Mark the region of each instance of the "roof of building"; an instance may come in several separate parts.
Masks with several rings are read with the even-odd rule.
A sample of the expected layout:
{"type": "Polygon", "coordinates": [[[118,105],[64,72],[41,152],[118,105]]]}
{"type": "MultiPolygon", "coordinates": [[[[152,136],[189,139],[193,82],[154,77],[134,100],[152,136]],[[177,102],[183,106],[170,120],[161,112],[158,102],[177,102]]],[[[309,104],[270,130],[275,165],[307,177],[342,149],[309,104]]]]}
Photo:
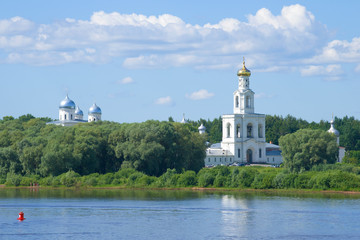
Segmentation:
{"type": "Polygon", "coordinates": [[[65,98],[65,99],[60,102],[59,108],[62,108],[75,109],[75,105],[76,106],[74,102],[74,101],[71,100],[68,96],[67,94],[65,98]]]}
{"type": "Polygon", "coordinates": [[[206,128],[202,123],[201,126],[197,129],[200,130],[206,130],[206,128]]]}
{"type": "Polygon", "coordinates": [[[266,146],[264,147],[269,148],[278,148],[279,150],[280,147],[281,146],[270,143],[266,143],[266,146]]]}
{"type": "Polygon", "coordinates": [[[334,128],[334,122],[332,119],[330,123],[331,125],[331,126],[329,130],[327,131],[330,133],[332,133],[335,134],[338,138],[340,134],[338,130],[334,128]]]}
{"type": "Polygon", "coordinates": [[[97,106],[95,102],[89,109],[88,113],[91,114],[100,114],[102,113],[100,107],[97,106]]]}
{"type": "Polygon", "coordinates": [[[240,76],[249,76],[251,75],[251,71],[246,68],[245,65],[245,59],[243,59],[243,65],[242,69],[238,70],[237,75],[240,76]]]}
{"type": "Polygon", "coordinates": [[[208,148],[206,152],[207,154],[205,155],[210,156],[233,156],[233,155],[230,151],[222,149],[215,148],[217,149],[212,148],[208,148]]]}
{"type": "Polygon", "coordinates": [[[78,115],[83,115],[83,111],[77,106],[76,107],[75,114],[78,115]]]}

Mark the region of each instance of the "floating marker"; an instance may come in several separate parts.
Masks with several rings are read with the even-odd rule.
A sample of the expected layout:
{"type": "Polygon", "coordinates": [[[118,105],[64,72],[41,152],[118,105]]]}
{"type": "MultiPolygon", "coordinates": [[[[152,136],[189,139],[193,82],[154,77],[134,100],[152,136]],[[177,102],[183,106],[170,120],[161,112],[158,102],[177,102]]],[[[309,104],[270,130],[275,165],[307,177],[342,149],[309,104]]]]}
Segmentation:
{"type": "Polygon", "coordinates": [[[16,219],[22,221],[25,220],[24,215],[24,214],[25,213],[21,212],[19,214],[19,218],[16,219]]]}

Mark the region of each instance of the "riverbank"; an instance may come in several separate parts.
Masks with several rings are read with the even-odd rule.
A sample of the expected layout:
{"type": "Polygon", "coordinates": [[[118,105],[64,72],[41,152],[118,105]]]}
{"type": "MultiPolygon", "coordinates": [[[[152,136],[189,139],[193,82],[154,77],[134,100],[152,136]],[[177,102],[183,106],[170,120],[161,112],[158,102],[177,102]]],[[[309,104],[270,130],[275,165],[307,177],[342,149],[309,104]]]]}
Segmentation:
{"type": "Polygon", "coordinates": [[[0,189],[27,189],[36,191],[43,190],[79,190],[83,191],[90,190],[132,190],[136,191],[140,190],[151,191],[184,191],[207,192],[220,192],[243,193],[266,193],[274,195],[279,194],[281,195],[286,194],[301,194],[310,195],[317,194],[332,195],[336,194],[345,195],[358,195],[360,198],[360,189],[358,191],[350,190],[352,191],[332,190],[308,189],[258,189],[248,188],[244,189],[232,188],[220,188],[192,187],[174,187],[170,188],[162,187],[164,188],[146,187],[140,187],[118,186],[97,186],[93,187],[85,186],[76,186],[72,187],[60,186],[56,187],[48,186],[39,186],[35,187],[31,186],[7,186],[4,184],[0,184],[0,189]]]}
{"type": "Polygon", "coordinates": [[[352,194],[356,194],[360,193],[360,172],[359,167],[348,165],[325,165],[312,170],[299,173],[290,172],[286,169],[278,168],[246,167],[229,167],[221,166],[209,169],[205,168],[196,173],[193,171],[186,171],[182,173],[178,173],[173,169],[169,169],[162,175],[158,177],[148,175],[129,168],[122,169],[115,173],[99,174],[98,173],[82,176],[72,171],[60,175],[41,178],[40,176],[24,176],[13,174],[8,174],[5,183],[0,187],[5,188],[14,186],[34,189],[43,188],[83,188],[96,189],[107,188],[152,189],[179,190],[186,189],[196,191],[242,191],[246,190],[261,191],[288,191],[317,192],[321,191],[352,194]]]}

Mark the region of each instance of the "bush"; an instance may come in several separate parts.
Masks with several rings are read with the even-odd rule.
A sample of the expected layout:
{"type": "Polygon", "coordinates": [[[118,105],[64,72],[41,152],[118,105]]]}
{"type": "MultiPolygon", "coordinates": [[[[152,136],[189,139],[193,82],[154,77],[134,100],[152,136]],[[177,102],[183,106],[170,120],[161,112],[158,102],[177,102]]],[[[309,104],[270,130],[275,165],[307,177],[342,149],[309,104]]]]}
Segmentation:
{"type": "Polygon", "coordinates": [[[201,170],[198,175],[198,186],[201,187],[207,187],[212,186],[215,179],[215,178],[214,174],[210,171],[203,171],[201,170]]]}
{"type": "Polygon", "coordinates": [[[8,173],[7,176],[5,184],[8,185],[15,186],[19,186],[21,182],[22,178],[22,176],[14,173],[8,173]]]}
{"type": "Polygon", "coordinates": [[[175,169],[167,169],[167,170],[164,174],[159,177],[157,183],[156,181],[157,186],[162,187],[175,187],[177,184],[177,180],[178,182],[179,175],[177,174],[175,169]]]}
{"type": "Polygon", "coordinates": [[[114,178],[114,174],[112,173],[107,173],[103,175],[101,175],[99,176],[98,185],[107,185],[112,183],[110,182],[112,182],[114,178]]]}
{"type": "Polygon", "coordinates": [[[309,182],[309,187],[315,189],[320,189],[325,190],[330,188],[330,184],[331,178],[330,174],[327,172],[320,172],[311,177],[311,178],[309,182]]]}
{"type": "Polygon", "coordinates": [[[157,178],[153,176],[143,175],[143,176],[137,179],[136,181],[136,185],[139,186],[149,186],[154,183],[157,179],[157,178]]]}
{"type": "Polygon", "coordinates": [[[136,169],[130,168],[123,168],[125,169],[120,169],[119,171],[114,174],[114,177],[117,179],[124,178],[128,179],[126,178],[129,178],[130,175],[138,171],[134,170],[136,169]]]}
{"type": "Polygon", "coordinates": [[[306,172],[299,174],[295,180],[294,181],[294,187],[297,189],[308,189],[312,187],[308,184],[310,184],[310,180],[314,174],[311,172],[306,172]]]}
{"type": "Polygon", "coordinates": [[[227,185],[227,177],[223,176],[218,174],[215,179],[213,183],[213,186],[216,187],[226,187],[227,185]]]}
{"type": "Polygon", "coordinates": [[[128,180],[128,184],[131,185],[135,185],[138,179],[139,179],[144,176],[144,174],[140,172],[135,172],[129,176],[128,180]]]}
{"type": "Polygon", "coordinates": [[[190,170],[180,174],[180,175],[178,179],[178,185],[183,187],[196,186],[197,184],[197,177],[195,172],[190,170]]]}
{"type": "Polygon", "coordinates": [[[239,187],[243,187],[246,188],[251,186],[254,180],[256,175],[259,174],[258,170],[257,170],[253,168],[247,167],[243,167],[245,168],[242,168],[238,175],[238,177],[237,179],[239,187]]]}
{"type": "Polygon", "coordinates": [[[269,173],[270,172],[266,173],[260,173],[256,175],[254,180],[251,186],[256,189],[269,189],[273,188],[273,181],[276,175],[273,173],[269,173]]]}
{"type": "Polygon", "coordinates": [[[287,174],[283,173],[280,173],[276,175],[276,176],[273,180],[273,184],[272,184],[274,188],[283,189],[290,188],[294,188],[295,183],[294,185],[295,180],[298,176],[298,174],[294,173],[287,174]]]}
{"type": "Polygon", "coordinates": [[[75,186],[78,181],[78,180],[80,176],[79,174],[71,170],[69,170],[69,171],[65,173],[60,175],[61,176],[60,179],[61,184],[65,185],[66,187],[70,187],[75,186]]]}

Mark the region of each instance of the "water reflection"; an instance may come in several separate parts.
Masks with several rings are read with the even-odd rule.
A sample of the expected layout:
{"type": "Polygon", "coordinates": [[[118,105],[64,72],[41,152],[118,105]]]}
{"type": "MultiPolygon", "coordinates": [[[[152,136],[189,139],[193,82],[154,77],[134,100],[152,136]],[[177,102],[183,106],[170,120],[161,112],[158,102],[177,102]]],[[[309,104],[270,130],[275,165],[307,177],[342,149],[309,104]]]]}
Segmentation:
{"type": "Polygon", "coordinates": [[[249,206],[249,201],[245,198],[237,198],[233,195],[223,195],[221,202],[223,208],[222,213],[222,221],[221,223],[222,227],[222,231],[225,236],[231,237],[243,235],[247,235],[247,231],[248,227],[251,227],[251,223],[253,219],[252,216],[252,212],[249,206]]]}

